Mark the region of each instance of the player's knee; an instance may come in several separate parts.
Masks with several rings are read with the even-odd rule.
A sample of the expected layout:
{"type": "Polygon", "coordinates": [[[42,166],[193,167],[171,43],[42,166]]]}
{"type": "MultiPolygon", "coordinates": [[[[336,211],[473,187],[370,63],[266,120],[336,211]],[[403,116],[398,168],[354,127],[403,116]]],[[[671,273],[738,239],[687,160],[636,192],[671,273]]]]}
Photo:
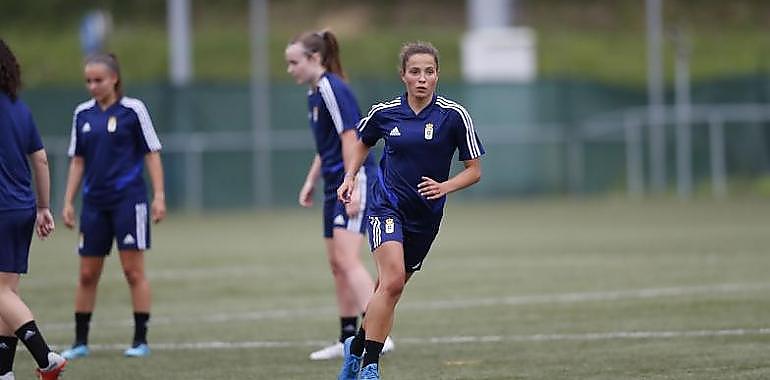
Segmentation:
{"type": "Polygon", "coordinates": [[[329,258],[329,262],[332,272],[335,276],[338,275],[345,275],[354,268],[356,262],[347,258],[342,255],[334,255],[329,258]]]}
{"type": "Polygon", "coordinates": [[[90,288],[94,287],[98,284],[99,278],[99,273],[95,271],[85,270],[81,270],[79,277],[79,283],[81,287],[90,288]]]}
{"type": "Polygon", "coordinates": [[[144,281],[144,273],[141,271],[133,269],[124,269],[124,275],[129,285],[130,286],[134,286],[144,281]]]}
{"type": "Polygon", "coordinates": [[[384,292],[388,296],[394,298],[398,298],[402,293],[404,289],[405,283],[405,273],[396,273],[386,279],[380,279],[379,289],[384,292]]]}

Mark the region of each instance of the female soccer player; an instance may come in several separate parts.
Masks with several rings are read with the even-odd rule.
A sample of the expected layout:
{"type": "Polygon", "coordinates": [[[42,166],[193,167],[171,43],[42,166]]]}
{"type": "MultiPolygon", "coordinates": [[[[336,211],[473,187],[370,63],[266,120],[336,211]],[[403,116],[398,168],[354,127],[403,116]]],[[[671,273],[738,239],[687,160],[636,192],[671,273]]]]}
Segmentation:
{"type": "Polygon", "coordinates": [[[352,146],[345,158],[346,172],[343,183],[338,190],[339,199],[346,203],[351,201],[351,194],[357,187],[355,175],[371,147],[380,139],[385,139],[385,146],[372,196],[369,220],[369,240],[378,271],[377,287],[369,303],[363,325],[355,337],[349,338],[344,342],[344,361],[338,379],[379,379],[379,356],[384,340],[392,328],[395,307],[407,282],[415,271],[420,270],[429,249],[438,232],[447,194],[467,187],[479,181],[481,176],[480,157],[484,152],[467,111],[457,103],[435,94],[439,73],[438,51],[429,43],[418,42],[405,44],[400,53],[400,73],[407,93],[391,101],[374,105],[366,117],[358,125],[359,140],[352,146]],[[466,168],[453,177],[449,177],[452,156],[457,149],[466,168]]]}
{"type": "Polygon", "coordinates": [[[29,109],[18,97],[21,81],[19,64],[4,40],[0,39],[0,380],[14,380],[13,365],[19,338],[34,358],[38,366],[37,373],[38,378],[48,380],[58,379],[67,362],[63,357],[51,351],[38,328],[30,310],[19,296],[20,274],[27,273],[29,251],[33,229],[42,240],[54,231],[54,220],[49,209],[50,183],[47,156],[29,109]],[[32,162],[34,172],[35,192],[31,187],[31,175],[28,160],[32,162]]]}
{"type": "Polygon", "coordinates": [[[116,240],[122,267],[131,292],[135,324],[133,343],[124,353],[127,357],[142,357],[150,354],[146,336],[151,304],[150,286],[146,276],[143,252],[150,248],[149,213],[156,224],[166,215],[163,174],[160,153],[161,146],[144,102],[122,95],[119,64],[115,56],[111,54],[88,57],[84,69],[86,86],[93,98],[77,106],[74,112],[70,144],[68,153],[71,159],[62,215],[65,226],[71,229],[75,224],[75,210],[73,204],[77,190],[83,180],[83,199],[80,220],[80,237],[78,250],[80,257],[80,269],[75,301],[76,336],[73,346],[62,355],[69,360],[89,355],[88,342],[89,324],[94,307],[98,283],[105,259],[112,247],[112,241],[116,240]],[[153,200],[148,214],[146,187],[142,174],[143,160],[147,167],[153,190],[153,200]]]}
{"type": "MultiPolygon", "coordinates": [[[[310,125],[316,143],[317,151],[299,194],[299,204],[304,207],[312,207],[314,186],[320,176],[324,178],[323,230],[328,259],[334,279],[341,326],[339,342],[310,354],[311,360],[321,360],[341,357],[343,353],[342,341],[356,333],[359,313],[363,312],[373,290],[372,279],[359,258],[359,250],[363,241],[364,225],[363,220],[368,202],[370,182],[375,174],[374,162],[369,155],[362,159],[363,170],[357,171],[358,186],[352,193],[350,202],[344,205],[338,201],[336,191],[344,177],[343,152],[355,143],[357,139],[355,127],[361,116],[355,96],[345,82],[345,77],[341,64],[337,39],[330,31],[303,33],[290,42],[285,51],[288,73],[300,84],[309,85],[308,102],[310,125]]],[[[386,351],[393,349],[392,341],[388,338],[386,351]]]]}

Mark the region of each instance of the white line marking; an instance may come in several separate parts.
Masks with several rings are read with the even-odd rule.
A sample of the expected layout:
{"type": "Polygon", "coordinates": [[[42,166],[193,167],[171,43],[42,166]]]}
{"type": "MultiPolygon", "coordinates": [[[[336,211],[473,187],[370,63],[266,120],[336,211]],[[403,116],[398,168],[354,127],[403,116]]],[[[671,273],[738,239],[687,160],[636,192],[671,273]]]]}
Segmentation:
{"type": "MultiPolygon", "coordinates": [[[[538,342],[579,341],[595,341],[625,339],[659,339],[720,337],[770,335],[770,328],[744,329],[703,330],[677,331],[629,331],[562,334],[552,334],[471,336],[419,337],[396,338],[397,344],[420,345],[453,344],[475,343],[538,342]]],[[[231,342],[216,341],[176,343],[151,343],[152,350],[208,350],[280,348],[298,348],[328,345],[328,341],[304,340],[306,341],[253,341],[231,342]]],[[[127,345],[117,344],[91,344],[90,349],[98,351],[109,351],[124,350],[127,345]]]]}
{"type": "MultiPolygon", "coordinates": [[[[745,283],[743,284],[723,284],[698,286],[609,291],[516,296],[418,302],[399,305],[399,310],[441,310],[501,306],[516,306],[551,303],[555,304],[584,302],[607,301],[702,295],[723,294],[756,291],[764,291],[770,289],[770,283],[745,283]]],[[[229,322],[314,317],[336,315],[338,308],[331,306],[319,306],[306,308],[261,310],[247,312],[221,313],[192,316],[171,315],[167,316],[152,316],[152,326],[188,323],[211,323],[215,324],[229,322]]],[[[114,321],[92,321],[92,326],[133,326],[133,320],[125,319],[114,321]]],[[[45,331],[73,329],[74,324],[70,322],[44,324],[45,331]]]]}

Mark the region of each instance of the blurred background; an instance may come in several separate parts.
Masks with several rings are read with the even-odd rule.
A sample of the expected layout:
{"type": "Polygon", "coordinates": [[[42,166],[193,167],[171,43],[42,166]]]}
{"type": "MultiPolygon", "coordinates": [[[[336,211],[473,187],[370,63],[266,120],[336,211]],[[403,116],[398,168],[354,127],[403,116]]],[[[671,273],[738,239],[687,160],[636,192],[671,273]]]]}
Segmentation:
{"type": "MultiPolygon", "coordinates": [[[[130,300],[118,259],[108,260],[91,329],[92,357],[69,365],[66,376],[73,379],[333,379],[340,362],[306,360],[309,353],[334,341],[338,327],[333,286],[321,238],[320,202],[311,210],[299,208],[296,199],[315,151],[307,119],[306,87],[295,85],[285,70],[284,49],[294,34],[329,27],[340,38],[342,61],[363,113],[373,104],[402,94],[397,57],[402,42],[430,40],[441,51],[439,92],[467,106],[486,151],[481,182],[450,197],[441,230],[424,267],[401,300],[395,329],[396,351],[382,359],[385,377],[398,379],[524,379],[770,379],[766,350],[770,342],[769,221],[770,209],[770,1],[762,0],[217,0],[0,0],[0,34],[16,53],[22,65],[23,99],[30,105],[50,155],[54,211],[60,210],[68,162],[66,155],[74,107],[89,98],[82,79],[84,54],[101,50],[118,54],[126,94],[145,101],[162,142],[170,217],[153,228],[153,249],[145,255],[154,298],[150,337],[153,356],[136,362],[119,356],[130,338],[130,300]]],[[[32,243],[31,274],[22,281],[22,292],[42,324],[47,339],[61,349],[73,342],[72,302],[78,271],[75,250],[79,235],[60,226],[52,239],[32,243]]],[[[28,355],[18,354],[16,377],[23,380],[33,365],[28,355]]],[[[375,273],[369,253],[362,253],[363,262],[375,273]]]]}
{"type": "Polygon", "coordinates": [[[33,110],[52,159],[55,199],[59,203],[68,161],[65,155],[73,107],[89,97],[82,84],[82,60],[87,51],[111,51],[120,58],[127,95],[144,99],[164,145],[168,198],[171,208],[194,210],[293,205],[314,149],[306,118],[305,89],[295,85],[286,73],[282,52],[291,37],[302,31],[330,28],[340,39],[343,64],[362,109],[403,92],[397,71],[397,53],[403,41],[429,40],[441,50],[440,93],[467,106],[488,152],[484,159],[484,180],[457,198],[553,196],[704,197],[770,196],[770,137],[766,128],[770,115],[765,106],[770,95],[770,3],[759,0],[718,1],[714,0],[454,0],[398,1],[223,0],[215,2],[187,0],[150,1],[136,0],[90,1],[32,0],[4,2],[0,18],[0,33],[17,53],[23,67],[24,97],[33,110]]]}

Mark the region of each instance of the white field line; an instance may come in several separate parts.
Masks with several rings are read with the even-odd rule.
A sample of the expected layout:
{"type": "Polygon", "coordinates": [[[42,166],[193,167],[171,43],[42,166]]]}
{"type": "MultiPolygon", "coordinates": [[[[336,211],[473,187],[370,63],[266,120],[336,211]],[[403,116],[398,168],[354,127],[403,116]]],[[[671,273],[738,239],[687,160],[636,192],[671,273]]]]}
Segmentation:
{"type": "MultiPolygon", "coordinates": [[[[658,288],[629,290],[531,295],[451,300],[444,300],[406,303],[399,305],[399,310],[443,310],[501,306],[518,306],[538,304],[560,304],[586,302],[609,301],[702,295],[724,294],[757,291],[764,291],[770,289],[770,283],[746,283],[742,284],[724,284],[682,287],[658,288]]],[[[336,314],[337,308],[331,305],[305,308],[279,309],[233,313],[216,313],[200,315],[153,316],[151,322],[153,326],[187,323],[211,323],[216,324],[230,322],[294,318],[316,317],[336,314]]],[[[107,322],[93,321],[92,326],[133,326],[133,320],[125,319],[107,322]]],[[[44,324],[44,330],[65,330],[74,328],[72,322],[44,324]]]]}
{"type": "MultiPolygon", "coordinates": [[[[482,343],[504,343],[509,342],[518,343],[541,342],[578,341],[600,341],[624,339],[663,339],[755,336],[770,335],[770,328],[753,329],[692,330],[688,331],[630,331],[558,334],[507,335],[473,336],[417,337],[396,337],[397,344],[420,345],[482,343]]],[[[237,349],[288,348],[319,347],[329,343],[327,341],[252,341],[230,342],[219,341],[172,343],[151,343],[152,350],[214,350],[237,349]]],[[[92,350],[103,351],[111,351],[122,350],[126,349],[126,344],[94,344],[89,346],[92,350]]]]}

